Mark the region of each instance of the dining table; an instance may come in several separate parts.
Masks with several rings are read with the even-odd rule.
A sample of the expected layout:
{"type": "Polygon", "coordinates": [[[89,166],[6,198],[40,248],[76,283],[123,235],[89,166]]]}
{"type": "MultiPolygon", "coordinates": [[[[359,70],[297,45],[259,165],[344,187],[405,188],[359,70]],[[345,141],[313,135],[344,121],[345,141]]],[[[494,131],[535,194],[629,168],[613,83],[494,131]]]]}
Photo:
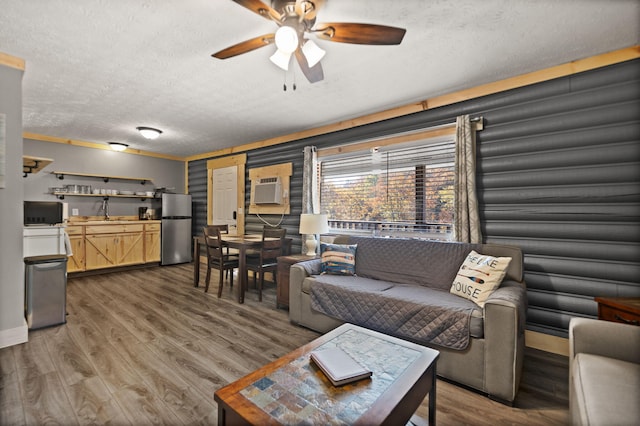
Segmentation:
{"type": "MultiPolygon", "coordinates": [[[[246,254],[248,249],[259,250],[262,245],[262,234],[250,234],[238,235],[222,234],[221,237],[226,247],[238,250],[239,259],[238,274],[237,297],[238,303],[244,303],[244,294],[248,287],[247,279],[246,258],[246,254]]],[[[205,244],[204,236],[193,236],[194,286],[199,287],[200,265],[200,246],[205,244]]],[[[283,250],[283,254],[289,254],[292,238],[285,238],[285,242],[283,250]]],[[[265,238],[265,241],[275,240],[278,238],[265,238]]]]}

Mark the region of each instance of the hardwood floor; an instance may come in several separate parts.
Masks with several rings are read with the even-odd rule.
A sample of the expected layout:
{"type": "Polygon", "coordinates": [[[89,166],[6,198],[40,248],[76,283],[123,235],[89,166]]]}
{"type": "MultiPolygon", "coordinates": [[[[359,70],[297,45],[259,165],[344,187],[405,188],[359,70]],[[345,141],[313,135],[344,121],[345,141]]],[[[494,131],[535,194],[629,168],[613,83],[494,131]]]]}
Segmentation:
{"type": "MultiPolygon", "coordinates": [[[[243,305],[236,304],[226,282],[222,299],[216,297],[217,284],[213,276],[209,295],[192,286],[192,265],[179,265],[68,279],[67,324],[29,332],[29,342],[0,350],[0,425],[81,424],[216,424],[217,408],[213,398],[214,391],[317,337],[317,333],[289,324],[287,311],[275,309],[275,289],[269,285],[263,292],[263,302],[257,302],[257,293],[250,289],[243,305]]],[[[440,380],[437,385],[437,421],[443,425],[494,425],[498,424],[557,425],[568,424],[567,358],[527,349],[524,377],[514,407],[509,407],[456,385],[440,380]]],[[[426,399],[416,414],[427,417],[426,399]]]]}

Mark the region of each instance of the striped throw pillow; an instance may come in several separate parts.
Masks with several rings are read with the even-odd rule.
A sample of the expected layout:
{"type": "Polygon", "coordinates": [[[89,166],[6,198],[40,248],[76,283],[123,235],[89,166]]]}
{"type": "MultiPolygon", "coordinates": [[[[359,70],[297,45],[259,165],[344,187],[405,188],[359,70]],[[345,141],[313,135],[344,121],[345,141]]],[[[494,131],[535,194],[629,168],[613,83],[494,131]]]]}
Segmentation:
{"type": "Polygon", "coordinates": [[[357,244],[351,245],[344,245],[321,243],[321,255],[322,265],[321,270],[323,274],[346,275],[355,275],[355,261],[357,244]]]}

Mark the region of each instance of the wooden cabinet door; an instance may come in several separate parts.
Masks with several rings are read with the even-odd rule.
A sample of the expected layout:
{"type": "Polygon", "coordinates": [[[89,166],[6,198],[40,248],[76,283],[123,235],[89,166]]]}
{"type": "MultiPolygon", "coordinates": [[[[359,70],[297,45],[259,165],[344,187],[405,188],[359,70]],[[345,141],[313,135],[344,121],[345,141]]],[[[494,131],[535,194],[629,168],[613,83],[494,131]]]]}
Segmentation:
{"type": "Polygon", "coordinates": [[[85,240],[83,235],[75,235],[69,237],[70,242],[71,244],[72,256],[68,257],[67,268],[67,272],[76,272],[85,270],[85,240]]]}
{"type": "Polygon", "coordinates": [[[144,250],[143,233],[141,232],[135,233],[118,234],[115,236],[116,248],[117,246],[116,263],[118,266],[125,265],[139,264],[144,263],[144,250]]]}
{"type": "Polygon", "coordinates": [[[93,235],[86,235],[85,252],[85,262],[87,270],[113,267],[118,265],[117,246],[117,240],[114,234],[97,234],[93,235]]]}
{"type": "Polygon", "coordinates": [[[145,231],[145,262],[159,262],[161,258],[160,230],[156,231],[145,231]]]}
{"type": "Polygon", "coordinates": [[[71,248],[72,256],[68,256],[67,267],[67,273],[83,271],[85,270],[85,253],[84,226],[67,226],[65,230],[66,234],[68,235],[71,248]]]}

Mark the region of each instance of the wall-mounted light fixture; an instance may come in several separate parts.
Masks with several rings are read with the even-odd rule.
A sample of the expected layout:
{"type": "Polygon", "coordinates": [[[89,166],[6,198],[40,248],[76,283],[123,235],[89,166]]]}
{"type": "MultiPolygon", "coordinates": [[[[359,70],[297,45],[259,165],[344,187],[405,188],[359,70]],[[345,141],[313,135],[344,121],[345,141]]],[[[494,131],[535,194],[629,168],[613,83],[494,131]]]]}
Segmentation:
{"type": "Polygon", "coordinates": [[[127,149],[128,145],[124,143],[118,142],[108,142],[112,150],[117,151],[123,151],[127,149]]]}
{"type": "Polygon", "coordinates": [[[150,140],[157,139],[162,133],[162,131],[154,128],[146,127],[138,127],[136,128],[141,134],[141,135],[147,139],[152,139],[150,140]]]}

